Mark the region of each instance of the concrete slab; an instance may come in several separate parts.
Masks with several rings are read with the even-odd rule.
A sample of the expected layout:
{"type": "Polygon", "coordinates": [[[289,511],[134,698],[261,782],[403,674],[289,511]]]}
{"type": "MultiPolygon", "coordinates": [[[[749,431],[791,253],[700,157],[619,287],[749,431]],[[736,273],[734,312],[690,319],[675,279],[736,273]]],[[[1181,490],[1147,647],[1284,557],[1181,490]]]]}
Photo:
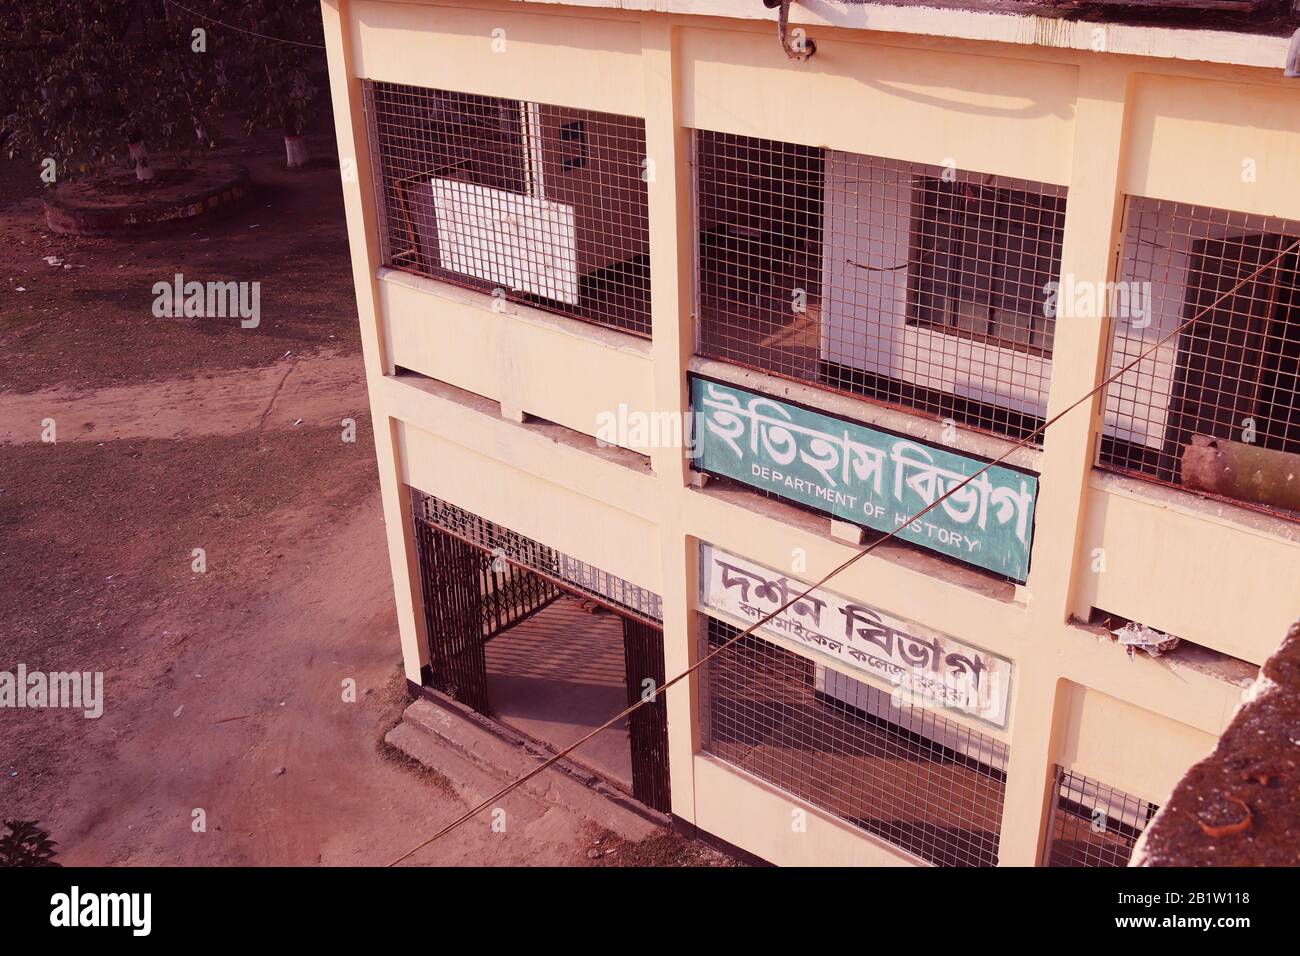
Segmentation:
{"type": "MultiPolygon", "coordinates": [[[[488,726],[485,719],[451,702],[437,703],[421,698],[408,707],[400,724],[387,734],[386,742],[446,777],[469,807],[478,804],[538,766],[549,754],[501,736],[488,726]]],[[[511,820],[538,820],[555,811],[573,818],[576,826],[591,825],[611,831],[634,843],[657,833],[662,822],[594,775],[556,765],[527,781],[501,802],[511,820]]],[[[482,812],[486,821],[489,811],[482,812]]]]}
{"type": "MultiPolygon", "coordinates": [[[[489,702],[498,720],[560,751],[627,707],[621,618],[606,610],[590,614],[576,598],[562,597],[530,618],[492,639],[487,648],[489,702]]],[[[585,744],[569,758],[595,771],[631,791],[632,765],[626,718],[585,744]]]]}

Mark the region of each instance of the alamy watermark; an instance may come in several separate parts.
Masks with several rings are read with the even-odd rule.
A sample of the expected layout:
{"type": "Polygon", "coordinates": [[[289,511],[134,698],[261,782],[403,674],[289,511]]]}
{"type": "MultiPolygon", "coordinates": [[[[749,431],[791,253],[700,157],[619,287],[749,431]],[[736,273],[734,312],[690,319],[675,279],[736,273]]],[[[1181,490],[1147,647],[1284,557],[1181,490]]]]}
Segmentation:
{"type": "Polygon", "coordinates": [[[1103,314],[1103,308],[1108,316],[1125,321],[1134,329],[1143,329],[1151,325],[1152,284],[1148,281],[1127,281],[1111,282],[1079,281],[1067,273],[1060,281],[1052,280],[1044,285],[1043,313],[1048,318],[1094,318],[1103,314]]]}
{"type": "Polygon", "coordinates": [[[0,671],[0,708],[62,708],[82,710],[84,718],[95,719],[103,714],[103,672],[56,672],[28,671],[26,665],[19,663],[16,672],[0,671]]]}
{"type": "Polygon", "coordinates": [[[890,702],[897,709],[920,707],[926,709],[937,707],[953,709],[982,716],[997,713],[1005,692],[1000,674],[995,671],[979,674],[973,682],[966,673],[935,673],[919,667],[902,670],[891,681],[893,688],[890,694],[890,702]]]}
{"type": "Polygon", "coordinates": [[[260,323],[260,282],[186,281],[181,273],[176,273],[173,282],[159,281],[151,288],[154,295],[152,314],[158,318],[230,318],[239,317],[241,329],[255,329],[260,323]]]}
{"type": "Polygon", "coordinates": [[[696,458],[700,453],[697,446],[695,427],[698,413],[688,411],[682,414],[666,411],[646,411],[633,409],[621,402],[615,410],[599,412],[596,417],[596,439],[599,446],[638,449],[663,448],[684,449],[688,458],[696,458]]]}
{"type": "Polygon", "coordinates": [[[72,885],[68,892],[54,893],[50,899],[51,911],[49,919],[51,927],[62,928],[92,927],[127,928],[137,937],[148,936],[151,931],[151,913],[152,895],[148,892],[81,892],[79,885],[72,885]]]}

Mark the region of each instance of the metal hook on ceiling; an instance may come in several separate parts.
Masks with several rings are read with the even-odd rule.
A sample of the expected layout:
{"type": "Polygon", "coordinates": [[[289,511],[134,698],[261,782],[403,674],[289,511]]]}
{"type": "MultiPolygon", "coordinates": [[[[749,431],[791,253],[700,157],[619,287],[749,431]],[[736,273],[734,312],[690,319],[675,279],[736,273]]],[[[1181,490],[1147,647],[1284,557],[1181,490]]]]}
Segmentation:
{"type": "Polygon", "coordinates": [[[812,57],[816,52],[816,42],[807,37],[803,27],[797,27],[791,32],[788,21],[790,4],[795,0],[763,0],[764,5],[770,9],[779,7],[778,24],[778,33],[783,50],[790,59],[804,61],[812,57]]]}

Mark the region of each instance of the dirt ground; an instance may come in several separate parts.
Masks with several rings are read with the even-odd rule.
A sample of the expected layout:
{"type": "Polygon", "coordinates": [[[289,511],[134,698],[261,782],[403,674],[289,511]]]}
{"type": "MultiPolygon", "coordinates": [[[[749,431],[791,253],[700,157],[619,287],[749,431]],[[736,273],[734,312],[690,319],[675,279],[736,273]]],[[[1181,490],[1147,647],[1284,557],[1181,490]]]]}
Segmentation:
{"type": "MultiPolygon", "coordinates": [[[[272,141],[260,140],[221,151],[223,156],[249,167],[258,188],[249,204],[215,221],[189,220],[161,226],[130,240],[56,235],[41,227],[39,183],[28,164],[0,159],[0,203],[6,203],[0,225],[0,288],[5,304],[0,339],[0,382],[7,391],[28,391],[57,386],[84,388],[154,381],[196,371],[271,365],[287,353],[330,346],[356,353],[360,346],[336,166],[295,173],[282,169],[272,141]],[[151,313],[154,282],[171,281],[178,271],[188,280],[259,281],[261,322],[257,330],[241,330],[226,323],[200,319],[155,320],[151,313]]],[[[312,144],[320,156],[329,150],[329,143],[318,138],[312,144]]]]}
{"type": "MultiPolygon", "coordinates": [[[[106,703],[99,720],[66,711],[0,709],[0,818],[37,819],[51,831],[64,864],[385,864],[465,809],[434,774],[416,772],[379,745],[405,703],[337,171],[327,163],[297,174],[282,170],[275,143],[257,142],[238,153],[261,187],[253,204],[227,218],[170,226],[127,241],[56,236],[43,228],[34,170],[0,159],[0,562],[0,670],[103,671],[106,703]],[[152,285],[178,272],[188,279],[262,282],[262,323],[242,330],[237,320],[157,319],[151,315],[152,285]],[[55,443],[40,440],[49,418],[56,422],[55,443]],[[356,703],[343,699],[346,679],[356,682],[356,703]],[[343,419],[355,420],[355,441],[348,441],[343,419]],[[193,568],[200,547],[207,570],[193,568]]],[[[488,820],[471,823],[413,859],[420,863],[577,864],[700,862],[697,851],[666,836],[640,851],[540,808],[525,809],[512,833],[491,834],[488,820]]]]}

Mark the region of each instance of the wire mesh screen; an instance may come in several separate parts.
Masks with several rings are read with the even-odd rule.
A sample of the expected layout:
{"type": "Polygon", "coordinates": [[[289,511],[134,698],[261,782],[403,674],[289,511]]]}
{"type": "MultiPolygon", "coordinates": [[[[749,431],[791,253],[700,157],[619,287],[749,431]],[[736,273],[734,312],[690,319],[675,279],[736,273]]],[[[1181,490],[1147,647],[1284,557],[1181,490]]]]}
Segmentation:
{"type": "Polygon", "coordinates": [[[1021,437],[1040,425],[1046,409],[1054,326],[1052,289],[1059,276],[1066,188],[716,132],[696,132],[699,350],[706,355],[956,421],[993,433],[1021,437]]]}
{"type": "MultiPolygon", "coordinates": [[[[942,866],[996,866],[1003,805],[1008,748],[1002,743],[922,708],[892,702],[889,694],[750,634],[704,665],[701,685],[703,750],[716,756],[931,863],[942,866]]],[[[712,651],[740,632],[737,628],[707,617],[705,652],[712,651]]]]}
{"type": "Polygon", "coordinates": [[[1056,770],[1056,791],[1048,853],[1048,865],[1054,867],[1126,867],[1137,839],[1159,808],[1154,804],[1058,766],[1056,770]]]}
{"type": "Polygon", "coordinates": [[[1300,319],[1297,315],[1297,275],[1300,264],[1300,222],[1131,196],[1126,205],[1123,248],[1111,304],[1113,320],[1112,371],[1120,369],[1154,347],[1155,351],[1109,387],[1100,462],[1114,469],[1243,500],[1268,508],[1300,510],[1300,494],[1295,481],[1270,482],[1269,475],[1300,474],[1300,319]],[[1155,344],[1185,325],[1164,344],[1155,344]],[[1258,471],[1263,480],[1246,479],[1258,471]]]}
{"type": "Polygon", "coordinates": [[[367,80],[365,98],[380,219],[382,255],[387,265],[501,295],[555,312],[644,335],[650,334],[648,230],[644,124],[642,119],[515,100],[367,80]]]}
{"type": "Polygon", "coordinates": [[[660,595],[445,501],[411,488],[412,513],[416,520],[442,529],[465,541],[563,585],[593,595],[623,611],[656,625],[662,622],[662,600],[660,595]]]}

